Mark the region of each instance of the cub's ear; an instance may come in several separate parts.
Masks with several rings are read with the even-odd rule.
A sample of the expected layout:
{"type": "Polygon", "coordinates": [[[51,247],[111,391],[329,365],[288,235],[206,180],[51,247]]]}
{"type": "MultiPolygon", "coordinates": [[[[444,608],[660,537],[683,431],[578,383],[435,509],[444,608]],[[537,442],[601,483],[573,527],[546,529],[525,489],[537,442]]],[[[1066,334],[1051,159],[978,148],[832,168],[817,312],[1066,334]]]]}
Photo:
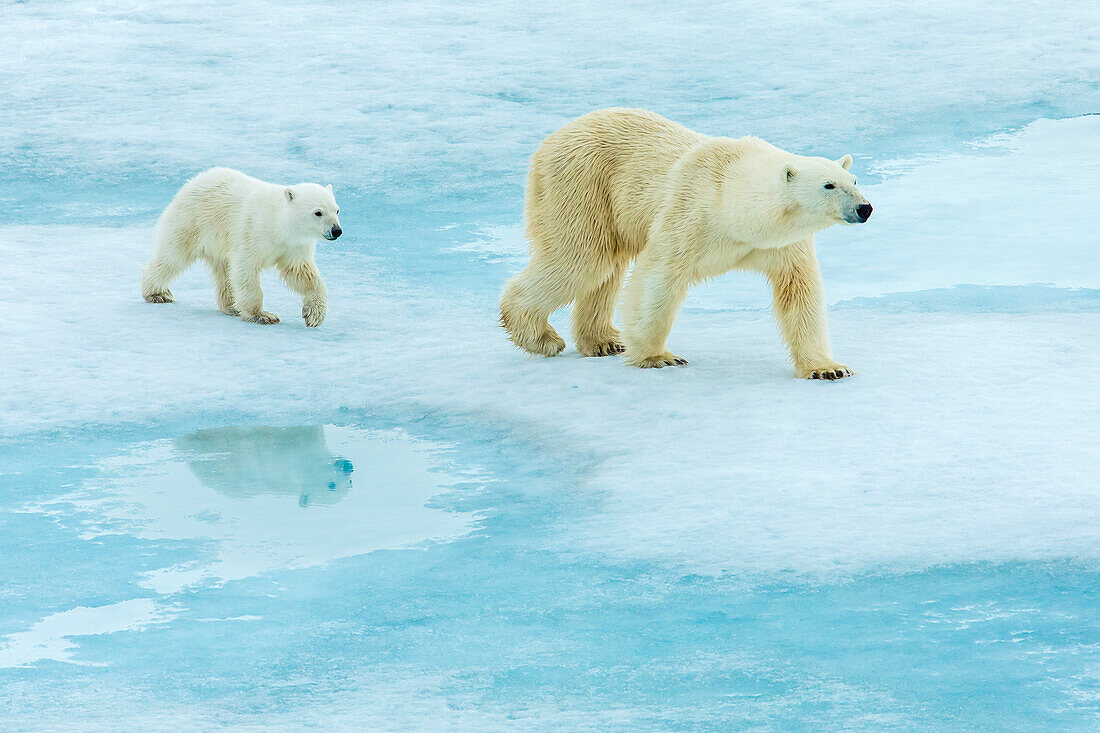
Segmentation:
{"type": "Polygon", "coordinates": [[[331,193],[333,192],[333,187],[331,184],[327,184],[325,188],[331,193]]]}
{"type": "Polygon", "coordinates": [[[795,176],[797,172],[795,168],[791,165],[786,165],[784,168],[784,176],[786,181],[791,181],[795,176]]]}
{"type": "Polygon", "coordinates": [[[292,202],[294,198],[294,194],[291,188],[285,188],[285,195],[288,202],[292,202]]]}
{"type": "Polygon", "coordinates": [[[852,164],[853,160],[852,156],[850,154],[846,154],[841,158],[836,161],[844,170],[849,170],[852,164]]]}

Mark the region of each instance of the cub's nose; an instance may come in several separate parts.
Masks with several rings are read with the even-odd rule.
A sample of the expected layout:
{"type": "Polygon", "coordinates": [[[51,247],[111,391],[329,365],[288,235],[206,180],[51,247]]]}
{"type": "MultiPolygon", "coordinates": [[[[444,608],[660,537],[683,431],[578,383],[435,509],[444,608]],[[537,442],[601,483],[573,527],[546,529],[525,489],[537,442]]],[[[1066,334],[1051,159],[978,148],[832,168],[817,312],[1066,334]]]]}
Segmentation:
{"type": "Polygon", "coordinates": [[[856,212],[861,222],[866,222],[873,210],[872,206],[869,204],[862,204],[857,207],[856,212]]]}
{"type": "Polygon", "coordinates": [[[342,229],[338,226],[331,228],[330,235],[331,240],[336,240],[342,233],[342,229]]]}

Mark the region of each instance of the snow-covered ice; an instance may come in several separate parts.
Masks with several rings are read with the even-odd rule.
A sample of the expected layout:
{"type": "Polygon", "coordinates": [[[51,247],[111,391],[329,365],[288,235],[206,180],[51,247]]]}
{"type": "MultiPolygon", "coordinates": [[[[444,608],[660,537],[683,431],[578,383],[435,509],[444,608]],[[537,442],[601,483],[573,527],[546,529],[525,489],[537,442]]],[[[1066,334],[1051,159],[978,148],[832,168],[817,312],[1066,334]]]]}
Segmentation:
{"type": "Polygon", "coordinates": [[[1100,723],[1100,446],[1095,439],[1100,321],[1100,115],[1100,18],[1093,4],[969,3],[590,4],[112,3],[10,4],[0,35],[0,283],[0,716],[17,729],[298,729],[1092,730],[1100,723]],[[496,324],[496,295],[525,259],[520,218],[524,162],[542,136],[582,111],[613,104],[646,106],[710,134],[757,134],[793,150],[836,157],[848,151],[875,213],[868,225],[830,229],[818,238],[835,353],[858,374],[838,384],[794,380],[759,277],[732,273],[692,293],[670,343],[690,368],[631,371],[615,359],[529,359],[512,348],[496,324]],[[143,304],[138,283],[158,213],[184,178],[216,162],[268,179],[334,183],[346,236],[317,250],[330,293],[330,317],[320,329],[304,329],[298,300],[272,275],[263,284],[280,326],[254,327],[218,314],[207,274],[196,267],[177,284],[175,305],[143,304]]]}

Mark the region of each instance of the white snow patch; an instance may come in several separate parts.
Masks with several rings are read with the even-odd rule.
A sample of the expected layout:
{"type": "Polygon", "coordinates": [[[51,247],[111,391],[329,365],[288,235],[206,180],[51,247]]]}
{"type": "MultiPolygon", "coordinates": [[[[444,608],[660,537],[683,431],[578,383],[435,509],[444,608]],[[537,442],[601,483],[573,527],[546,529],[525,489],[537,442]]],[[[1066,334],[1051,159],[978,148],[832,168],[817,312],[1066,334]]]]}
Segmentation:
{"type": "Polygon", "coordinates": [[[227,617],[208,617],[193,619],[197,622],[204,623],[218,623],[232,621],[241,621],[246,622],[262,620],[263,616],[244,614],[246,615],[242,615],[227,617]]]}
{"type": "Polygon", "coordinates": [[[477,238],[449,248],[449,251],[470,253],[478,259],[490,263],[506,262],[522,267],[528,252],[527,243],[525,239],[522,226],[486,226],[481,228],[477,238]]]}
{"type": "Polygon", "coordinates": [[[81,661],[74,657],[79,645],[71,638],[127,631],[139,631],[153,625],[165,623],[176,617],[175,608],[161,604],[150,598],[139,598],[98,607],[77,607],[47,616],[26,631],[11,634],[6,637],[7,643],[0,647],[0,668],[27,666],[39,661],[48,660],[88,666],[103,666],[96,663],[81,661]]]}

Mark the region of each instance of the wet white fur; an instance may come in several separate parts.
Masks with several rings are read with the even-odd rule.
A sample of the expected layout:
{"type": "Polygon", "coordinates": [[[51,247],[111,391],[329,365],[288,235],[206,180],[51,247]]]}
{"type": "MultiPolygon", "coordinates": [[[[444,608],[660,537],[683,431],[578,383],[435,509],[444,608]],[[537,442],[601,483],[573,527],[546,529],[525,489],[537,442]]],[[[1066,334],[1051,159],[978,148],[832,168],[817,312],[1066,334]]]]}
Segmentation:
{"type": "Polygon", "coordinates": [[[228,168],[212,168],[194,177],[183,186],[156,223],[156,248],[150,264],[143,270],[142,293],[149,302],[172,302],[169,286],[189,265],[202,258],[213,273],[218,307],[223,312],[255,323],[278,323],[276,314],[264,311],[260,275],[265,268],[276,267],[288,286],[303,297],[303,317],[308,327],[318,326],[327,314],[327,290],[315,264],[315,242],[339,227],[338,208],[330,187],[309,183],[286,186],[268,183],[228,168]]]}
{"type": "Polygon", "coordinates": [[[564,342],[546,320],[552,312],[573,301],[573,333],[579,353],[591,357],[624,351],[627,364],[646,367],[687,363],[667,351],[665,341],[688,290],[700,281],[736,269],[764,272],[772,283],[775,310],[799,377],[841,378],[851,372],[833,359],[828,338],[824,293],[812,235],[838,222],[857,220],[855,208],[866,203],[849,171],[851,155],[836,161],[790,154],[756,138],[715,138],[699,134],[656,115],[641,110],[607,109],[580,117],[547,137],[533,157],[528,177],[525,216],[532,257],[528,267],[509,282],[501,298],[501,320],[515,344],[532,353],[552,356],[564,349],[564,342]],[[622,298],[623,332],[621,337],[612,320],[630,261],[637,261],[622,298]]]}

